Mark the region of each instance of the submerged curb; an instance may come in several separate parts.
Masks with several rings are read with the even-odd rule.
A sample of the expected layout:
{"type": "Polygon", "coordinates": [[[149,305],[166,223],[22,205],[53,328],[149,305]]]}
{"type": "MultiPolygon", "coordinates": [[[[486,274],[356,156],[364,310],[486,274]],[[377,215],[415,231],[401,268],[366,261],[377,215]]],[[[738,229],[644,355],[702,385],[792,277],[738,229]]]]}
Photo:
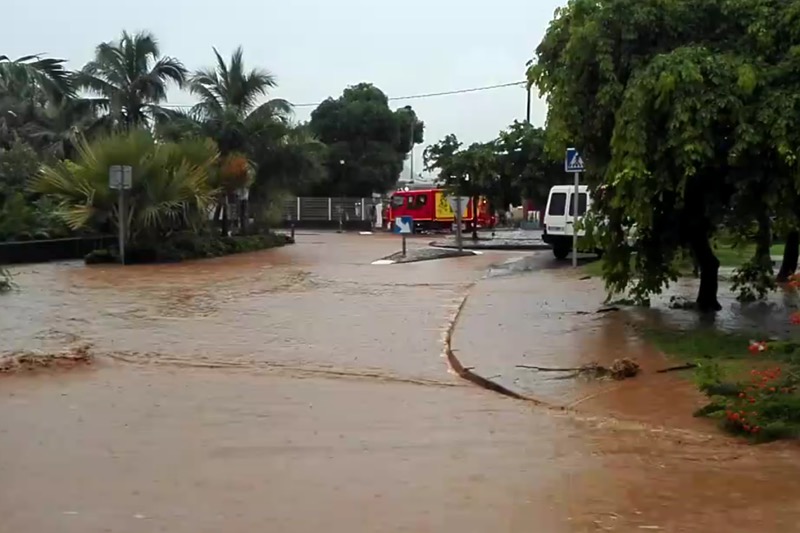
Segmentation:
{"type": "Polygon", "coordinates": [[[525,396],[475,373],[469,369],[465,368],[452,349],[452,337],[460,317],[469,297],[468,292],[462,300],[446,332],[444,344],[445,352],[450,368],[461,378],[487,390],[509,397],[513,399],[526,401],[550,409],[564,411],[564,407],[553,405],[531,397],[525,396]]]}

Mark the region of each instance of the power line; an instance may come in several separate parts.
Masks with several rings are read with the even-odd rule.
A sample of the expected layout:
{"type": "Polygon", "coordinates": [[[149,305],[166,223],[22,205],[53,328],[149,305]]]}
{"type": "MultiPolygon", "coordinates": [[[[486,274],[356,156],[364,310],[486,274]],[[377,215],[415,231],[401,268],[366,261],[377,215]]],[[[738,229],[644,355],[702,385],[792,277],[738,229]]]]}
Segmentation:
{"type": "MultiPolygon", "coordinates": [[[[391,97],[387,99],[390,101],[403,101],[420,99],[443,96],[447,96],[485,91],[524,85],[527,84],[527,80],[509,83],[499,84],[477,87],[440,92],[426,93],[396,97],[391,97]]],[[[311,103],[291,104],[294,108],[317,107],[321,102],[311,103]]],[[[161,104],[162,107],[183,108],[191,108],[194,104],[161,104]]]]}

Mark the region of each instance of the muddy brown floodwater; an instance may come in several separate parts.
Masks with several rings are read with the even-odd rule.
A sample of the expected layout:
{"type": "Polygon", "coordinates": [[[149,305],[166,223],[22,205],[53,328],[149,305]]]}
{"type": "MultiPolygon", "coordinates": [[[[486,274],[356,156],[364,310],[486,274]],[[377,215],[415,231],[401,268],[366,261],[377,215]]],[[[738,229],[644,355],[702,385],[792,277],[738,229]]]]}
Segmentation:
{"type": "MultiPolygon", "coordinates": [[[[20,291],[3,297],[0,324],[1,353],[54,352],[88,344],[97,359],[91,367],[5,376],[0,379],[0,532],[311,532],[407,532],[740,531],[800,531],[800,457],[793,446],[748,447],[715,434],[713,428],[666,417],[669,401],[653,409],[661,419],[648,418],[646,408],[625,409],[625,396],[602,394],[570,411],[510,399],[474,386],[448,372],[442,341],[466,293],[473,291],[453,336],[459,357],[502,369],[534,336],[538,352],[553,360],[577,361],[581,346],[617,346],[623,352],[638,346],[615,320],[597,321],[552,305],[552,295],[573,291],[574,301],[594,310],[598,292],[549,269],[484,278],[489,265],[518,261],[517,254],[494,254],[404,265],[375,266],[370,263],[397,250],[398,240],[389,236],[302,234],[294,247],[200,262],[142,267],[88,267],[75,263],[15,267],[20,291]],[[519,322],[524,331],[509,327],[509,317],[536,316],[540,319],[519,322]]],[[[550,385],[535,390],[552,405],[570,404],[604,390],[550,385]]]]}

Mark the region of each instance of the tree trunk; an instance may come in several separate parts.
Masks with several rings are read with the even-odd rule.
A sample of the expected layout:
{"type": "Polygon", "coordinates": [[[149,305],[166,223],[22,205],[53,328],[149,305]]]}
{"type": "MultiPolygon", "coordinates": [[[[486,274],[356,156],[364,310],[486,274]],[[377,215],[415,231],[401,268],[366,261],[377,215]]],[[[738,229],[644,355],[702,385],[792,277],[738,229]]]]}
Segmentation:
{"type": "Polygon", "coordinates": [[[472,196],[472,215],[473,220],[472,225],[472,240],[478,240],[478,218],[479,200],[479,196],[472,196]]]}
{"type": "Polygon", "coordinates": [[[239,207],[239,219],[240,231],[242,235],[247,235],[247,200],[241,199],[239,207]]]}
{"type": "Polygon", "coordinates": [[[213,227],[219,231],[222,211],[222,202],[217,202],[214,212],[213,219],[213,227]]]}
{"type": "Polygon", "coordinates": [[[228,236],[229,226],[229,217],[228,200],[226,197],[222,206],[221,231],[222,235],[226,237],[228,236]]]}
{"type": "Polygon", "coordinates": [[[756,235],[756,249],[755,256],[759,264],[771,273],[773,272],[773,268],[770,251],[772,242],[772,236],[770,220],[766,211],[761,211],[757,217],[758,227],[756,235]]]}
{"type": "Polygon", "coordinates": [[[797,271],[798,265],[798,258],[800,251],[800,231],[794,230],[787,235],[781,267],[776,279],[780,283],[786,283],[792,275],[797,271]]]}
{"type": "Polygon", "coordinates": [[[691,244],[692,252],[698,263],[700,268],[700,285],[696,302],[698,310],[705,313],[720,311],[722,308],[717,298],[718,288],[718,273],[720,262],[714,253],[707,236],[699,233],[691,237],[691,244]]]}

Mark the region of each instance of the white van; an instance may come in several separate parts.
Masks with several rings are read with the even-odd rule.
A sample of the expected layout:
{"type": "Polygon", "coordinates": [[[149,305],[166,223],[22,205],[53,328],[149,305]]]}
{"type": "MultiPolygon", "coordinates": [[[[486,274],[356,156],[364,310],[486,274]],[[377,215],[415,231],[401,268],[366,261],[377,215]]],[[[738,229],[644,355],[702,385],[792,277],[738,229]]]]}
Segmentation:
{"type": "MultiPolygon", "coordinates": [[[[572,251],[575,217],[574,185],[558,185],[552,187],[549,194],[544,220],[543,241],[552,246],[554,255],[558,260],[565,259],[572,251]]],[[[584,216],[591,207],[591,199],[586,185],[579,185],[578,214],[579,218],[584,216]]],[[[579,237],[585,235],[585,231],[581,229],[578,233],[579,237]]]]}

